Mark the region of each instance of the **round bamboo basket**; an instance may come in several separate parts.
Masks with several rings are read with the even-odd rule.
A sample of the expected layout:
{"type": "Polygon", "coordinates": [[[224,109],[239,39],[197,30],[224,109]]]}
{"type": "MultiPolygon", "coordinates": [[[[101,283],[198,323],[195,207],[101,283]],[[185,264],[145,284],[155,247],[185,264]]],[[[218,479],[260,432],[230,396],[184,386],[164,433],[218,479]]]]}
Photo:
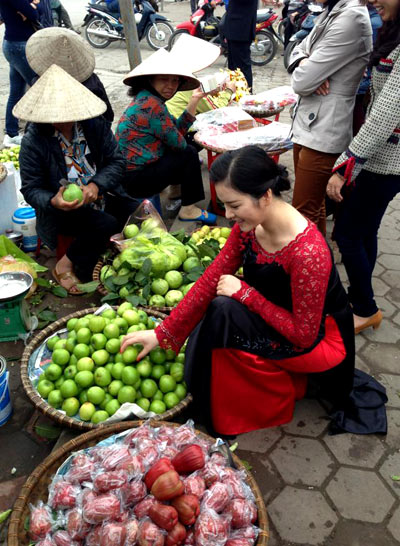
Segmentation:
{"type": "MultiPolygon", "coordinates": [[[[80,430],[85,431],[101,427],[111,426],[103,423],[97,424],[82,421],[69,417],[60,411],[50,406],[38,393],[28,376],[28,365],[29,359],[33,351],[41,345],[45,339],[59,330],[65,327],[69,319],[82,317],[93,312],[97,309],[89,308],[71,314],[56,321],[44,329],[37,335],[32,340],[26,347],[23,353],[21,361],[21,380],[25,391],[32,404],[43,414],[63,426],[80,430]]],[[[181,413],[188,406],[193,399],[190,393],[183,399],[177,405],[163,413],[153,418],[153,420],[169,420],[181,413]]],[[[146,309],[149,314],[157,318],[163,319],[166,317],[161,313],[146,309]]]]}
{"type": "MultiPolygon", "coordinates": [[[[29,504],[35,504],[40,500],[47,502],[48,488],[53,476],[62,463],[70,456],[72,452],[93,446],[102,440],[110,436],[135,427],[142,425],[145,421],[126,421],[85,433],[65,444],[46,458],[33,472],[24,484],[14,505],[9,524],[8,537],[8,546],[27,546],[30,541],[25,526],[26,519],[29,515],[29,504]]],[[[266,508],[260,491],[256,482],[251,474],[244,466],[238,457],[232,454],[233,459],[237,467],[245,470],[247,482],[253,491],[258,512],[258,520],[257,524],[260,529],[260,533],[255,546],[267,546],[269,539],[269,526],[266,508]]],[[[154,425],[165,425],[173,427],[181,426],[177,424],[155,421],[154,425]]],[[[197,435],[210,441],[214,442],[213,438],[197,430],[197,435]]]]}

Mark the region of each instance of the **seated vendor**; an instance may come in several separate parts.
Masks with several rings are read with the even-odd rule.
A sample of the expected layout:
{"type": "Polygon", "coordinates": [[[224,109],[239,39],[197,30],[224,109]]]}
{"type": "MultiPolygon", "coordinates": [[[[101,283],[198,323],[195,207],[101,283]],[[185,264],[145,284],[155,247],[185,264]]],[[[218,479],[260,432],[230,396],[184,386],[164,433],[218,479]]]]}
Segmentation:
{"type": "Polygon", "coordinates": [[[367,433],[386,433],[385,390],[379,383],[365,373],[355,370],[354,328],[351,308],[335,267],[329,247],[316,226],[279,196],[290,187],[284,168],[278,165],[258,146],[248,146],[219,156],[213,164],[210,174],[215,185],[218,197],[224,204],[227,218],[236,222],[225,245],[217,257],[170,315],[155,330],[130,333],[123,339],[121,351],[131,344],[142,344],[139,360],[159,344],[164,349],[170,348],[177,352],[189,336],[185,354],[185,379],[194,398],[196,420],[205,422],[211,432],[226,435],[235,435],[256,429],[280,425],[291,421],[296,400],[304,398],[308,382],[313,383],[315,393],[332,404],[332,431],[367,433]],[[244,280],[237,278],[234,274],[243,264],[244,280]]]}
{"type": "Polygon", "coordinates": [[[159,50],[144,61],[124,78],[124,83],[130,87],[130,94],[134,98],[122,116],[116,130],[116,137],[121,151],[126,161],[126,168],[124,185],[130,196],[141,198],[150,197],[159,193],[172,184],[180,184],[182,203],[179,213],[179,219],[183,221],[200,221],[207,224],[215,224],[216,216],[198,207],[196,203],[205,198],[198,154],[195,148],[186,143],[185,135],[195,118],[196,109],[199,102],[205,95],[199,88],[199,81],[185,70],[173,55],[163,50],[159,50]],[[194,90],[186,108],[177,120],[168,112],[165,102],[173,97],[178,90],[194,90]]]}
{"type": "Polygon", "coordinates": [[[52,249],[56,248],[58,234],[75,237],[64,256],[57,263],[53,271],[54,278],[72,294],[79,294],[78,283],[92,279],[92,271],[101,254],[105,251],[109,238],[120,230],[129,213],[137,207],[138,203],[128,197],[120,184],[124,174],[125,165],[108,122],[102,117],[107,105],[57,65],[52,65],[36,82],[14,108],[14,116],[30,122],[22,141],[20,153],[21,191],[28,203],[36,210],[38,235],[44,243],[52,249]],[[119,199],[126,206],[130,203],[130,210],[125,210],[125,218],[118,219],[100,209],[103,203],[108,204],[108,200],[119,199]],[[82,190],[83,198],[70,201],[63,198],[65,190],[63,183],[75,182],[82,190]],[[114,197],[108,196],[111,191],[114,197]]]}

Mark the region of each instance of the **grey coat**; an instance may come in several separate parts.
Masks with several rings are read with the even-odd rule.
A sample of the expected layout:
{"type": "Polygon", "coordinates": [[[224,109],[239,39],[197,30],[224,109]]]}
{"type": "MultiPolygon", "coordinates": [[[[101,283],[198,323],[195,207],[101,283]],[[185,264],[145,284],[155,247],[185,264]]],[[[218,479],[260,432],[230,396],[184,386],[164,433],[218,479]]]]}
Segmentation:
{"type": "Polygon", "coordinates": [[[292,129],[294,142],[318,151],[329,153],[341,153],[346,149],[352,138],[352,120],[355,97],[372,49],[372,30],[367,8],[359,4],[358,0],[340,0],[328,14],[327,9],[319,16],[313,29],[307,38],[295,48],[291,56],[288,71],[293,74],[291,82],[294,90],[300,97],[294,115],[292,129]],[[331,87],[327,96],[318,95],[314,93],[327,78],[331,87]],[[303,59],[308,59],[301,67],[297,64],[303,59]]]}

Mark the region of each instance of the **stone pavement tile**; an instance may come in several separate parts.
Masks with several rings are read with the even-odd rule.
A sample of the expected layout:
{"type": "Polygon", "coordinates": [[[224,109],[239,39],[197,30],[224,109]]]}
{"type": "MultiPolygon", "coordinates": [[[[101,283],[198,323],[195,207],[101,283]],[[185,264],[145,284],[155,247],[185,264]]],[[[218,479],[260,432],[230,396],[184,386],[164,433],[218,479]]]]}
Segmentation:
{"type": "MultiPolygon", "coordinates": [[[[389,238],[379,237],[378,246],[379,253],[385,253],[392,254],[396,244],[394,244],[392,239],[389,238]]],[[[374,269],[374,273],[375,275],[375,271],[374,269]]]]}
{"type": "Polygon", "coordinates": [[[384,462],[379,470],[380,473],[385,482],[386,482],[393,491],[397,497],[400,497],[400,480],[396,480],[400,475],[400,453],[397,452],[393,454],[388,456],[384,462]]]}
{"type": "Polygon", "coordinates": [[[389,531],[393,536],[395,539],[397,544],[400,544],[400,508],[398,508],[394,513],[387,527],[389,531]]]}
{"type": "Polygon", "coordinates": [[[346,518],[373,523],[379,523],[383,521],[391,508],[395,499],[376,474],[370,471],[341,467],[326,487],[326,491],[341,515],[346,518]]]}
{"type": "Polygon", "coordinates": [[[327,538],[332,532],[338,520],[336,514],[330,507],[320,492],[316,491],[309,491],[287,486],[269,506],[269,515],[282,539],[294,544],[322,546],[327,538]]]}
{"type": "Polygon", "coordinates": [[[386,284],[394,288],[398,287],[400,284],[400,271],[393,269],[388,269],[382,273],[380,277],[386,284]]]}
{"type": "MultiPolygon", "coordinates": [[[[393,270],[400,271],[400,255],[393,254],[387,253],[383,253],[379,255],[377,259],[380,264],[388,270],[393,270]]],[[[383,277],[386,275],[382,275],[383,277]]]]}
{"type": "Polygon", "coordinates": [[[387,298],[399,307],[400,305],[400,288],[395,288],[392,288],[386,295],[387,298]]]}
{"type": "Polygon", "coordinates": [[[279,427],[275,427],[273,428],[256,430],[251,432],[240,435],[239,440],[239,449],[244,449],[248,451],[259,453],[265,453],[279,440],[282,435],[282,433],[279,427]]]}
{"type": "Polygon", "coordinates": [[[20,490],[27,478],[27,476],[21,476],[7,481],[5,481],[0,483],[0,512],[2,512],[12,508],[13,505],[18,496],[20,490]]]}
{"type": "Polygon", "coordinates": [[[293,419],[290,423],[282,427],[282,431],[300,436],[306,436],[317,437],[327,428],[328,424],[326,417],[326,412],[316,400],[304,399],[296,403],[296,405],[293,419]]]}
{"type": "Polygon", "coordinates": [[[368,343],[361,349],[360,355],[370,367],[373,373],[383,372],[384,373],[397,373],[400,369],[400,354],[399,347],[393,344],[388,344],[368,343]]]}
{"type": "Polygon", "coordinates": [[[334,465],[334,461],[325,448],[318,440],[290,436],[285,436],[276,446],[270,454],[270,459],[274,462],[284,481],[288,484],[297,485],[320,486],[329,476],[333,470],[334,465]]]}
{"type": "Polygon", "coordinates": [[[366,340],[363,336],[359,335],[358,335],[356,336],[355,337],[355,341],[356,355],[360,350],[365,344],[366,342],[366,340]]]}
{"type": "Polygon", "coordinates": [[[336,458],[338,462],[342,464],[368,468],[374,468],[385,452],[385,448],[378,436],[373,436],[345,434],[338,434],[340,435],[325,436],[323,440],[336,458]]]}
{"type": "Polygon", "coordinates": [[[375,297],[375,300],[378,307],[379,307],[383,314],[385,319],[391,318],[394,313],[396,312],[397,308],[391,303],[387,297],[375,297]]]}
{"type": "MultiPolygon", "coordinates": [[[[356,368],[365,372],[371,375],[373,375],[370,367],[365,361],[365,360],[360,357],[356,351],[356,355],[355,364],[356,368]]],[[[356,336],[356,339],[363,337],[361,336],[356,336]]]]}
{"type": "Polygon", "coordinates": [[[326,546],[396,546],[397,542],[390,535],[381,525],[376,525],[351,521],[342,520],[337,525],[333,537],[327,540],[326,546]]]}
{"type": "Polygon", "coordinates": [[[380,278],[373,276],[372,278],[372,282],[374,293],[375,295],[380,296],[384,296],[390,289],[390,287],[380,278]]]}
{"type": "MultiPolygon", "coordinates": [[[[259,485],[262,486],[263,498],[267,507],[271,498],[274,498],[284,486],[284,482],[281,477],[279,473],[268,459],[263,457],[258,456],[259,461],[263,466],[262,470],[258,474],[261,478],[259,485]]],[[[253,473],[253,467],[252,470],[253,473]]]]}
{"type": "MultiPolygon", "coordinates": [[[[382,265],[377,262],[376,261],[375,266],[373,272],[373,276],[375,277],[379,277],[385,270],[386,269],[382,267],[382,265]]],[[[391,241],[391,249],[393,249],[393,245],[394,245],[393,241],[391,241]]],[[[381,251],[380,247],[379,250],[381,251]]]]}
{"type": "Polygon", "coordinates": [[[380,374],[379,381],[385,386],[388,398],[387,406],[390,407],[400,408],[400,375],[384,374],[380,374]]]}
{"type": "Polygon", "coordinates": [[[279,540],[275,531],[270,527],[270,532],[269,537],[268,546],[281,546],[282,543],[279,540]]]}
{"type": "Polygon", "coordinates": [[[400,340],[400,327],[387,320],[384,319],[378,329],[369,328],[363,331],[363,335],[369,340],[373,342],[382,343],[387,343],[391,344],[396,343],[400,340]]]}
{"type": "MultiPolygon", "coordinates": [[[[387,409],[388,430],[387,434],[384,438],[385,443],[390,447],[399,449],[400,445],[400,411],[395,409],[387,409]]],[[[400,471],[397,473],[400,474],[400,471]]]]}
{"type": "Polygon", "coordinates": [[[396,324],[400,325],[400,312],[398,312],[393,319],[393,320],[396,324]]]}

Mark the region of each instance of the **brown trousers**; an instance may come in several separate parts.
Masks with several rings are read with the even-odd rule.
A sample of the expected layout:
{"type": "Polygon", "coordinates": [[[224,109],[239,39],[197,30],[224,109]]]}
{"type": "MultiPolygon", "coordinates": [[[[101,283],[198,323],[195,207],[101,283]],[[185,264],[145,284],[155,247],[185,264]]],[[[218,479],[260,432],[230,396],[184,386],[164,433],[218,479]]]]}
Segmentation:
{"type": "Polygon", "coordinates": [[[325,200],[327,184],[332,173],[332,168],[339,154],[334,154],[317,151],[298,144],[294,144],[293,152],[294,162],[295,181],[292,205],[306,217],[315,223],[323,235],[326,236],[326,221],[325,200]]]}

